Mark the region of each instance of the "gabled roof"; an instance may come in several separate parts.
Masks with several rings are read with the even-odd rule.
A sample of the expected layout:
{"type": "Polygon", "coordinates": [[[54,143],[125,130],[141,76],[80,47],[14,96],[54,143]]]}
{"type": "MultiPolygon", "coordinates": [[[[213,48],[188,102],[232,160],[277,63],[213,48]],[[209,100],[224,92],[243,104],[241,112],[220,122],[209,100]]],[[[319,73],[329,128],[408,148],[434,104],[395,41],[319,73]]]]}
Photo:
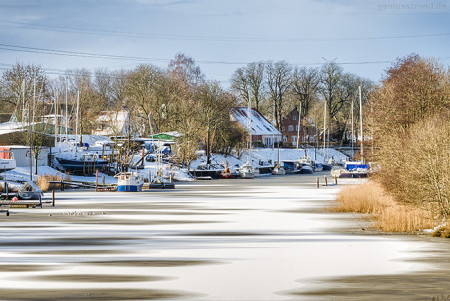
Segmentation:
{"type": "MultiPolygon", "coordinates": [[[[251,108],[251,121],[252,135],[282,135],[257,109],[251,108]]],[[[231,109],[232,118],[240,124],[243,128],[247,130],[248,120],[248,107],[236,107],[231,109]]]]}

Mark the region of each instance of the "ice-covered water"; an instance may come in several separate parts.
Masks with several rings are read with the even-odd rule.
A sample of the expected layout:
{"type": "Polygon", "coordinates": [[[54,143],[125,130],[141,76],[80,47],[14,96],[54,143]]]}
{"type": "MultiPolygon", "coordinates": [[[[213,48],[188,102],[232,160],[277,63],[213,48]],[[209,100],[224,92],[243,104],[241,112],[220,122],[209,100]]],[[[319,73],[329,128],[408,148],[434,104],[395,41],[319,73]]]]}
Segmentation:
{"type": "Polygon", "coordinates": [[[176,190],[135,193],[93,192],[70,192],[57,193],[56,207],[45,206],[41,209],[12,209],[10,217],[0,216],[0,290],[61,290],[70,300],[71,293],[107,289],[113,294],[116,289],[130,290],[129,298],[134,300],[137,289],[145,300],[146,291],[178,292],[178,297],[211,300],[284,300],[292,298],[288,292],[312,288],[315,279],[344,276],[396,274],[428,269],[426,264],[413,261],[427,246],[425,242],[401,236],[369,235],[351,231],[365,227],[363,221],[349,214],[332,214],[322,210],[331,204],[340,185],[316,188],[314,175],[291,175],[279,177],[267,177],[251,180],[224,180],[178,184],[176,190]]]}

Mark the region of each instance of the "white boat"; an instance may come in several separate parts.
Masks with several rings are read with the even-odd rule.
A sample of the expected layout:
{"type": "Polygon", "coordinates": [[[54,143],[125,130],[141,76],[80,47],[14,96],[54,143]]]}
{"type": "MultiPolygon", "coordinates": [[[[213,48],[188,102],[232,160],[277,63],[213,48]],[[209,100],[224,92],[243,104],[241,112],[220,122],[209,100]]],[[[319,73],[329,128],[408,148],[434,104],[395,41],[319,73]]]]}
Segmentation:
{"type": "Polygon", "coordinates": [[[252,165],[248,162],[244,163],[239,170],[239,174],[241,178],[249,179],[253,179],[255,176],[255,170],[252,165]]]}
{"type": "Polygon", "coordinates": [[[278,165],[280,164],[277,162],[272,172],[272,175],[285,175],[286,173],[286,171],[282,165],[278,165]]]}
{"type": "Polygon", "coordinates": [[[114,176],[119,179],[118,180],[117,191],[124,192],[137,192],[142,191],[143,183],[144,185],[144,180],[143,176],[136,172],[131,171],[133,172],[122,172],[114,176]]]}
{"type": "Polygon", "coordinates": [[[344,162],[344,167],[334,167],[331,171],[331,176],[333,177],[344,178],[367,178],[370,170],[370,165],[368,164],[364,164],[361,162],[349,161],[344,162]]]}
{"type": "Polygon", "coordinates": [[[16,168],[16,160],[14,159],[14,155],[12,152],[8,151],[0,151],[0,172],[5,171],[11,170],[16,168]]]}
{"type": "Polygon", "coordinates": [[[298,161],[298,162],[300,166],[300,173],[307,174],[313,173],[315,165],[313,161],[310,157],[306,155],[306,151],[305,150],[305,155],[301,158],[298,161]]]}

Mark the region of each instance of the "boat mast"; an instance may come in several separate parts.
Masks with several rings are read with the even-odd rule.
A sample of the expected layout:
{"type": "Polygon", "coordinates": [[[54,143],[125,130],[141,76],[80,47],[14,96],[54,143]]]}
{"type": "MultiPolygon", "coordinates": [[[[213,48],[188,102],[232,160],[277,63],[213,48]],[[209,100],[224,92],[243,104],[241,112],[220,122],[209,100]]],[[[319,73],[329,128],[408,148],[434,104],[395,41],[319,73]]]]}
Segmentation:
{"type": "Polygon", "coordinates": [[[363,140],[363,128],[362,111],[362,103],[361,90],[361,86],[358,87],[359,91],[359,97],[360,115],[360,129],[361,147],[361,159],[362,163],[364,163],[363,140]]]}
{"type": "Polygon", "coordinates": [[[324,122],[323,139],[323,156],[325,162],[326,156],[325,158],[326,141],[326,100],[324,103],[324,122]]]}
{"type": "Polygon", "coordinates": [[[79,115],[79,101],[80,93],[78,89],[77,94],[77,99],[76,116],[76,134],[75,138],[76,146],[76,151],[77,153],[78,145],[78,131],[79,115]]]}
{"type": "Polygon", "coordinates": [[[252,130],[251,125],[252,121],[251,118],[252,120],[251,101],[249,98],[248,105],[248,122],[249,140],[249,149],[248,160],[252,165],[252,162],[250,162],[251,158],[252,142],[252,130]]]}
{"type": "MultiPolygon", "coordinates": [[[[30,120],[31,112],[31,102],[29,102],[28,107],[28,119],[29,137],[29,158],[30,176],[30,181],[34,180],[33,179],[32,166],[32,143],[31,118],[30,120]]],[[[34,79],[34,98],[35,96],[35,77],[34,79]]]]}
{"type": "Polygon", "coordinates": [[[354,156],[354,101],[352,97],[351,108],[351,144],[352,156],[354,156]]]}
{"type": "Polygon", "coordinates": [[[65,117],[66,121],[65,123],[66,131],[65,129],[66,142],[67,144],[68,136],[68,91],[67,82],[66,80],[65,102],[66,112],[65,117]]]}
{"type": "Polygon", "coordinates": [[[296,147],[298,150],[299,146],[300,134],[301,120],[302,104],[301,100],[300,102],[299,113],[298,118],[297,135],[297,143],[296,147]]]}

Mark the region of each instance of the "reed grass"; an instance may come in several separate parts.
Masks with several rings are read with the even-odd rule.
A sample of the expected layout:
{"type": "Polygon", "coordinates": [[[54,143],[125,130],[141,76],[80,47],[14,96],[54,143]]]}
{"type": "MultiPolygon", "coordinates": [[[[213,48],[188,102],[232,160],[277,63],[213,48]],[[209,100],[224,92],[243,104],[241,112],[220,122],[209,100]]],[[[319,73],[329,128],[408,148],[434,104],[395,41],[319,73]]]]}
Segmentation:
{"type": "Polygon", "coordinates": [[[42,191],[46,192],[49,190],[55,189],[59,189],[60,188],[60,184],[56,183],[50,183],[50,181],[56,181],[60,182],[61,180],[66,181],[70,181],[70,176],[66,174],[62,175],[58,174],[59,175],[43,174],[45,175],[40,175],[37,180],[37,185],[42,191]]]}
{"type": "Polygon", "coordinates": [[[353,212],[367,214],[375,221],[375,227],[379,230],[387,232],[407,233],[411,233],[426,229],[431,229],[437,226],[440,221],[434,219],[431,215],[429,211],[424,209],[405,204],[401,204],[394,200],[394,198],[387,194],[384,188],[378,183],[373,181],[359,185],[353,185],[346,187],[338,194],[337,199],[338,205],[330,209],[335,212],[353,212]]]}

